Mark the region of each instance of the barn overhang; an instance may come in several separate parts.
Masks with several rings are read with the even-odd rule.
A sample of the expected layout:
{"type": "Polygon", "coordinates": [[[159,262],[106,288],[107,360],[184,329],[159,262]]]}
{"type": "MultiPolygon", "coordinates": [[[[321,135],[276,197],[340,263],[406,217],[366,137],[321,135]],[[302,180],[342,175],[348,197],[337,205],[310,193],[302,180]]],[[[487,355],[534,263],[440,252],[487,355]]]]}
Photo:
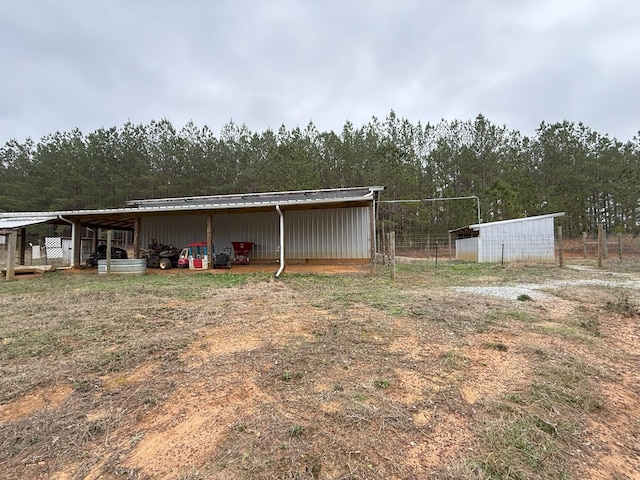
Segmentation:
{"type": "Polygon", "coordinates": [[[58,219],[57,215],[36,215],[32,214],[18,215],[11,215],[0,213],[0,233],[9,233],[13,230],[30,226],[54,221],[58,219]]]}
{"type": "Polygon", "coordinates": [[[471,226],[467,226],[452,230],[449,230],[449,233],[453,239],[471,238],[479,236],[479,229],[475,229],[471,226]]]}

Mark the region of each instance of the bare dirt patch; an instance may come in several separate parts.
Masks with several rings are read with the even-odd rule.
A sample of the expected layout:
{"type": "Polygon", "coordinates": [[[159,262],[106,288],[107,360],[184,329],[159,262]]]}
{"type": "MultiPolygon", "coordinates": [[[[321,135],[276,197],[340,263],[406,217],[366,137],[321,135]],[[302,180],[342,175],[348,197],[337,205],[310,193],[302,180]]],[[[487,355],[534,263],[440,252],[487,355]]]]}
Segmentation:
{"type": "Polygon", "coordinates": [[[28,394],[13,402],[6,404],[0,406],[0,417],[4,421],[14,421],[27,417],[37,410],[56,408],[64,401],[68,398],[72,390],[69,385],[61,385],[52,387],[44,388],[28,394]]]}

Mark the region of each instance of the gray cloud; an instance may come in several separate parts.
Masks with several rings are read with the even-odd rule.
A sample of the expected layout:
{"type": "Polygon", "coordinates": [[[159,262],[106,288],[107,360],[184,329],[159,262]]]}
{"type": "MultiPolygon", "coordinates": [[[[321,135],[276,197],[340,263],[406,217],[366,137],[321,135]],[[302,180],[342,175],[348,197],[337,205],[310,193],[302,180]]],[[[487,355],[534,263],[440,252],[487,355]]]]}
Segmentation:
{"type": "Polygon", "coordinates": [[[168,118],[178,129],[189,120],[218,132],[231,119],[256,131],[287,125],[303,127],[312,120],[320,130],[340,130],[347,119],[359,126],[375,116],[383,118],[392,110],[412,121],[466,120],[482,113],[492,121],[531,135],[542,121],[581,121],[599,132],[627,140],[639,131],[640,43],[640,4],[632,0],[573,2],[569,0],[424,2],[418,0],[301,2],[296,0],[260,1],[98,1],[61,0],[53,2],[10,2],[0,8],[0,53],[4,67],[0,79],[0,140],[36,138],[51,132],[79,127],[85,133],[99,128],[168,118]]]}

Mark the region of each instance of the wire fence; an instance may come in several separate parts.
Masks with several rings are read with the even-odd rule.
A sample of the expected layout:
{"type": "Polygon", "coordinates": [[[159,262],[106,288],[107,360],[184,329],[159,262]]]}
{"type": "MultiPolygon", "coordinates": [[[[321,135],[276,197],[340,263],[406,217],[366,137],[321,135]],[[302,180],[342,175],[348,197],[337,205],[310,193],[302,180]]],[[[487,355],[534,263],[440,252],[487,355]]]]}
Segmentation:
{"type": "MultiPolygon", "coordinates": [[[[597,259],[599,254],[606,259],[637,258],[640,262],[640,236],[609,234],[599,242],[596,234],[586,234],[578,238],[563,239],[560,243],[558,238],[549,239],[543,236],[484,238],[479,245],[477,237],[458,240],[449,235],[409,234],[401,232],[395,232],[395,255],[400,258],[413,259],[476,261],[501,263],[518,262],[558,262],[561,257],[568,259],[597,259]]],[[[18,248],[16,254],[16,265],[65,267],[71,264],[71,239],[58,237],[46,237],[41,245],[26,244],[23,250],[18,248]]],[[[379,262],[385,263],[391,255],[388,232],[377,236],[376,243],[379,262]]],[[[92,252],[92,239],[82,239],[81,263],[86,260],[92,252]]],[[[0,270],[7,267],[7,244],[0,241],[0,270]]]]}
{"type": "MultiPolygon", "coordinates": [[[[589,259],[597,259],[599,254],[606,259],[640,258],[640,237],[632,235],[609,235],[599,243],[597,234],[586,234],[579,238],[563,239],[562,241],[556,236],[535,235],[521,236],[484,236],[481,241],[478,237],[456,239],[448,235],[410,234],[395,231],[395,255],[400,258],[415,259],[434,259],[502,263],[520,262],[539,263],[559,263],[560,258],[574,259],[578,258],[589,259]]],[[[378,235],[377,240],[379,261],[386,262],[391,255],[388,233],[378,235]]]]}

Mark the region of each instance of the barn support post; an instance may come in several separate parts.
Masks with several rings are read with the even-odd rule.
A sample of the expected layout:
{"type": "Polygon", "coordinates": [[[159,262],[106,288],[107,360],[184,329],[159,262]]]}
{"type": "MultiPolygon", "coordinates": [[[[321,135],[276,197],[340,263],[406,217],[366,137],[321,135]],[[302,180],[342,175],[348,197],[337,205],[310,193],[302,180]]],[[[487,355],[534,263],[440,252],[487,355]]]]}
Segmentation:
{"type": "Polygon", "coordinates": [[[80,223],[76,222],[72,222],[72,245],[71,268],[79,268],[81,264],[81,227],[80,223]]]}
{"type": "Polygon", "coordinates": [[[19,265],[25,265],[26,242],[26,227],[25,229],[24,227],[20,229],[20,246],[19,265]]]}
{"type": "Polygon", "coordinates": [[[113,230],[109,229],[107,232],[106,247],[106,273],[108,276],[111,272],[111,260],[112,238],[113,230]]]}
{"type": "Polygon", "coordinates": [[[94,233],[92,241],[92,252],[96,252],[97,251],[98,241],[99,238],[101,233],[101,229],[100,228],[96,228],[95,230],[94,228],[94,233]]]}
{"type": "Polygon", "coordinates": [[[285,238],[284,233],[284,214],[281,209],[279,205],[276,204],[275,208],[279,216],[279,235],[280,239],[279,248],[280,257],[279,260],[280,266],[278,270],[275,275],[276,279],[280,276],[285,267],[285,259],[284,242],[285,238]]]}
{"type": "Polygon", "coordinates": [[[213,214],[207,214],[207,229],[206,233],[207,251],[207,269],[213,269],[214,263],[213,251],[214,247],[213,242],[213,214]]]}
{"type": "Polygon", "coordinates": [[[6,280],[11,280],[15,278],[16,249],[17,245],[17,230],[12,230],[8,236],[8,242],[6,276],[6,280]]]}
{"type": "Polygon", "coordinates": [[[141,253],[140,236],[141,222],[141,218],[137,216],[134,220],[134,234],[133,238],[134,258],[139,260],[141,253]]]}
{"type": "Polygon", "coordinates": [[[371,274],[375,273],[376,257],[376,244],[375,240],[376,230],[374,210],[374,205],[373,203],[369,205],[370,228],[370,244],[371,274]]]}

